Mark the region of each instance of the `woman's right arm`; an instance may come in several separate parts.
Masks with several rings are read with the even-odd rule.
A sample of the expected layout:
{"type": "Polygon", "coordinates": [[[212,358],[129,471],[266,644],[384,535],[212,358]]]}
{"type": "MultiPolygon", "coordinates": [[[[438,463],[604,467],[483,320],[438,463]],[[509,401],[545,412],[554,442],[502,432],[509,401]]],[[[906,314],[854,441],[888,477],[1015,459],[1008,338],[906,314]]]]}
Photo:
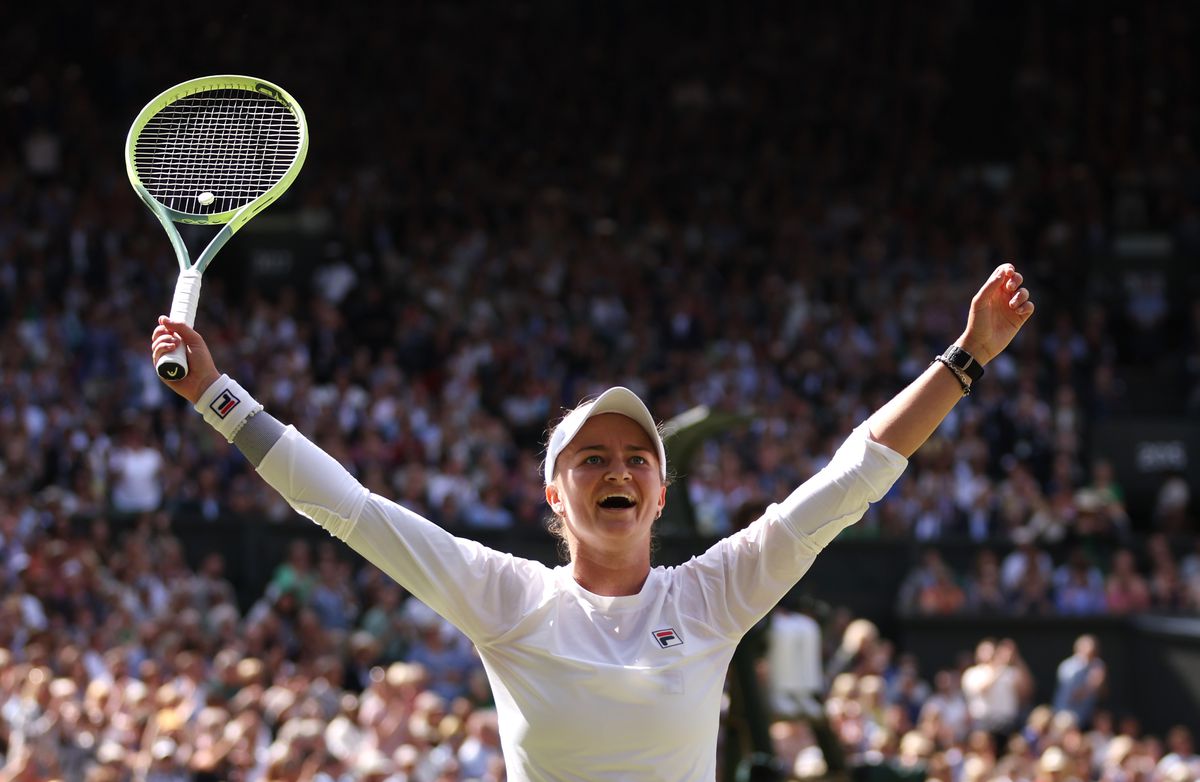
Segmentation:
{"type": "Polygon", "coordinates": [[[272,418],[236,381],[219,373],[201,335],[183,323],[161,318],[152,343],[153,360],[182,343],[189,349],[189,375],[182,381],[164,383],[191,403],[212,426],[247,457],[261,477],[297,511],[339,538],[476,641],[485,642],[505,631],[540,601],[543,565],[489,549],[473,541],[456,538],[440,527],[392,501],[369,492],[346,468],[295,429],[272,418]]]}

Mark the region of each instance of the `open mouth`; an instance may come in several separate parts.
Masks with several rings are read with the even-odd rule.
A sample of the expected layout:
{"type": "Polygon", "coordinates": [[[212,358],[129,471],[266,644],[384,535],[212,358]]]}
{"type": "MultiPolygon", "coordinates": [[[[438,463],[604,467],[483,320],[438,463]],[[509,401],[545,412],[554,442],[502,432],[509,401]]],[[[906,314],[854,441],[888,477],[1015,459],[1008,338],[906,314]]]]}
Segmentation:
{"type": "Polygon", "coordinates": [[[610,495],[602,499],[599,503],[600,507],[606,509],[626,509],[633,508],[636,504],[635,500],[627,496],[621,495],[610,495]]]}

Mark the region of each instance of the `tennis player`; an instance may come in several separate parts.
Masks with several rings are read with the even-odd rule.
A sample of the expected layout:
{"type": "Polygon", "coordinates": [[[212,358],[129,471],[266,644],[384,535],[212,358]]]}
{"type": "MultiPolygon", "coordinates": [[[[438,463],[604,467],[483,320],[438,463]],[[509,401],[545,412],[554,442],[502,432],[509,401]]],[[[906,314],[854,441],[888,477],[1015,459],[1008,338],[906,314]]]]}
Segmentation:
{"type": "Polygon", "coordinates": [[[1034,306],[1016,268],[1003,263],[972,298],[965,331],[921,375],[853,431],[827,466],[745,529],[718,542],[700,556],[678,567],[651,567],[651,529],[667,498],[665,449],[650,411],[629,389],[612,388],[566,415],[550,435],[544,468],[546,498],[570,552],[570,563],[552,568],[455,537],[424,518],[364,488],[345,468],[298,432],[274,419],[233,379],[218,372],[202,337],[184,324],[161,317],[151,339],[154,359],[182,344],[189,350],[192,373],[170,387],[189,400],[214,428],[247,456],[259,474],[297,510],[342,540],[463,631],[477,645],[496,699],[508,776],[515,782],[582,780],[657,780],[709,782],[715,778],[721,692],[732,653],[742,635],[767,613],[810,567],[818,553],[888,491],[915,452],[1033,313],[1034,306]]]}

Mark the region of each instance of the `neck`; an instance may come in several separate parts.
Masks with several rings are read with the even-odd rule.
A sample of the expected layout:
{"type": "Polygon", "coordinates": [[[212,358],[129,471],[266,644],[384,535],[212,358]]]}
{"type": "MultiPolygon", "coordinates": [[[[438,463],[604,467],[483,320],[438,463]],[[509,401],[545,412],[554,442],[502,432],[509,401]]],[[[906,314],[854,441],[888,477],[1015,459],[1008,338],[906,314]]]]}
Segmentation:
{"type": "Polygon", "coordinates": [[[610,556],[596,557],[590,552],[582,550],[573,550],[572,555],[573,578],[580,586],[593,594],[607,597],[616,596],[627,596],[639,593],[649,575],[650,562],[648,549],[642,556],[633,556],[625,560],[615,559],[610,556]]]}

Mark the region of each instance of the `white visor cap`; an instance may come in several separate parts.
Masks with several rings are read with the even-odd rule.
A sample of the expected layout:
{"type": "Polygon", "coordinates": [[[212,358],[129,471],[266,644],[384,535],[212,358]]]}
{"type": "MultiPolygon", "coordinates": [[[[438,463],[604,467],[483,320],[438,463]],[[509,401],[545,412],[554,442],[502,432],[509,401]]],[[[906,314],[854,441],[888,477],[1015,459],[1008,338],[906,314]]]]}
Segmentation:
{"type": "Polygon", "coordinates": [[[656,449],[660,468],[660,477],[666,481],[666,457],[664,445],[652,415],[639,397],[630,389],[620,386],[610,388],[591,401],[576,408],[559,423],[550,438],[545,463],[545,481],[547,485],[552,482],[556,471],[556,461],[563,450],[574,438],[590,417],[606,413],[618,413],[635,421],[647,432],[656,449]]]}

